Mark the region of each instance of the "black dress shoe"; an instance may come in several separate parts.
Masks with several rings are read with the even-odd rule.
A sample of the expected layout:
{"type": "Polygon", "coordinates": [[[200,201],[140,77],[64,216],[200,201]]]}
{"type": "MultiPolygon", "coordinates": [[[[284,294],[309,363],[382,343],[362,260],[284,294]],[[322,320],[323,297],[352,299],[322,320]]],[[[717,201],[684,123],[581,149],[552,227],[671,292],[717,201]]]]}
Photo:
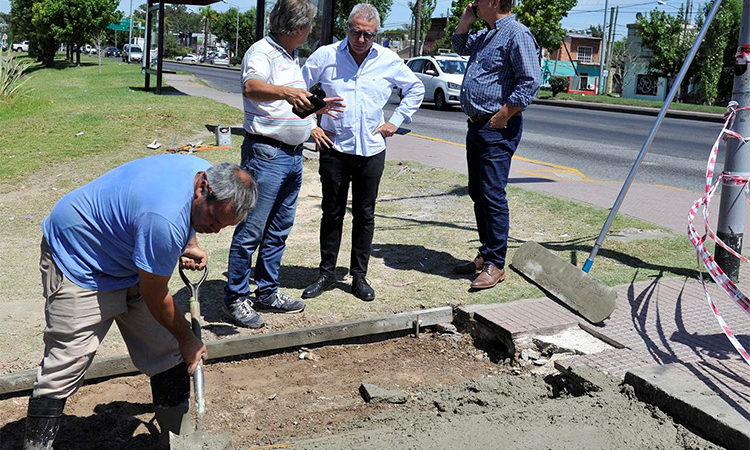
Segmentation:
{"type": "Polygon", "coordinates": [[[306,287],[301,296],[301,298],[305,299],[317,297],[325,291],[331,289],[335,283],[335,278],[332,276],[319,276],[317,280],[313,283],[306,287]]]}
{"type": "Polygon", "coordinates": [[[481,271],[484,263],[483,257],[478,253],[473,261],[463,263],[454,267],[453,269],[454,273],[459,274],[474,274],[481,271]]]}
{"type": "Polygon", "coordinates": [[[374,300],[375,296],[375,292],[371,286],[368,283],[364,276],[359,277],[355,276],[352,283],[352,292],[355,296],[364,301],[370,301],[374,300]]]}

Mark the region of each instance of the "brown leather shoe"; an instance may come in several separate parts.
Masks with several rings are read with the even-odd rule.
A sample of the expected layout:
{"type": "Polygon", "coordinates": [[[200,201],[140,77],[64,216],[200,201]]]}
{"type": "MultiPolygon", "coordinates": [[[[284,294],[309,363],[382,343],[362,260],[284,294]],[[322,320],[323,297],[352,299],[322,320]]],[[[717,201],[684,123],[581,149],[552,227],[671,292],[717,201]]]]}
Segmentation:
{"type": "Polygon", "coordinates": [[[505,270],[497,268],[496,266],[490,263],[485,263],[482,267],[481,272],[471,284],[471,289],[485,289],[493,287],[500,282],[504,281],[505,277],[505,270]]]}
{"type": "Polygon", "coordinates": [[[484,263],[483,257],[478,253],[474,260],[470,262],[466,262],[456,266],[453,269],[454,273],[459,274],[474,274],[480,271],[484,263]]]}

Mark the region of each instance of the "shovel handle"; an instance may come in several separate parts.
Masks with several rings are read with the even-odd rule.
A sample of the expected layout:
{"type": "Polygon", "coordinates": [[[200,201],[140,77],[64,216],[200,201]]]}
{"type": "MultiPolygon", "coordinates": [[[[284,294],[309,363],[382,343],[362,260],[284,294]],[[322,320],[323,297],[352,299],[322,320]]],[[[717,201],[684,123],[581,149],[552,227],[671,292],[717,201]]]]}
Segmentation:
{"type": "Polygon", "coordinates": [[[206,280],[208,272],[208,266],[206,265],[202,271],[203,272],[201,278],[195,283],[191,282],[185,273],[181,265],[179,267],[179,273],[182,280],[191,292],[191,297],[189,302],[190,306],[191,322],[191,328],[193,332],[198,339],[202,339],[201,332],[199,293],[199,289],[203,282],[206,280]]]}

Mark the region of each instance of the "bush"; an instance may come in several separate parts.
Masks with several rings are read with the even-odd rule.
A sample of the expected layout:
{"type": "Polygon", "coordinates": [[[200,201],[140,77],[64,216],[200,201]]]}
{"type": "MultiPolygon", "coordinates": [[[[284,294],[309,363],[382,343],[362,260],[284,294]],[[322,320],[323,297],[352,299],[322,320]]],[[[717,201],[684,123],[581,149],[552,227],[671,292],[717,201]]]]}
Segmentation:
{"type": "Polygon", "coordinates": [[[554,76],[549,79],[553,98],[558,93],[563,92],[567,92],[569,84],[567,77],[559,76],[554,76]]]}

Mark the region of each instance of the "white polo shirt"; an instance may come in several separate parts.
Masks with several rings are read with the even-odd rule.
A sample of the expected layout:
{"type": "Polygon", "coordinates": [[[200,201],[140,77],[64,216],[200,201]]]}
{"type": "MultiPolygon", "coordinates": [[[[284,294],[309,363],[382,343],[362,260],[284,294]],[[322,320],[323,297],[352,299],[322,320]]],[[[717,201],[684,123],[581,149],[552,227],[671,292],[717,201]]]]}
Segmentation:
{"type": "MultiPolygon", "coordinates": [[[[307,140],[315,123],[315,115],[301,119],[292,112],[292,107],[286,100],[281,100],[260,102],[251,100],[243,96],[244,114],[244,128],[248,133],[260,135],[276,139],[290,145],[298,145],[307,140]]],[[[242,86],[249,79],[259,79],[269,84],[306,89],[306,84],[303,79],[296,52],[291,56],[269,35],[253,44],[244,55],[242,63],[242,86]]]]}

